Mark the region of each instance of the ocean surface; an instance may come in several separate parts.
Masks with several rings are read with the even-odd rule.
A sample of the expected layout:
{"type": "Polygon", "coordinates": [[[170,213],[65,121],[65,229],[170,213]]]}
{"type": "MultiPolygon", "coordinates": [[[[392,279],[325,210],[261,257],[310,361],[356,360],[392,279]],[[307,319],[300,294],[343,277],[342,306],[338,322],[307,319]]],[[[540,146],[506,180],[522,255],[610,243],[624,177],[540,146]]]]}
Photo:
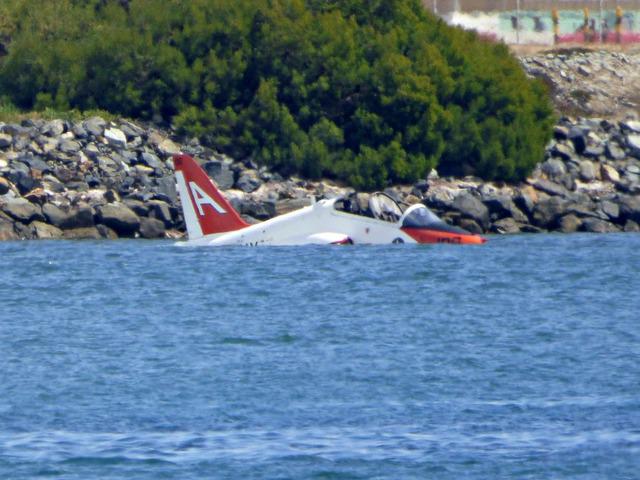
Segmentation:
{"type": "Polygon", "coordinates": [[[640,479],[640,234],[495,236],[484,246],[382,246],[270,248],[177,248],[170,242],[132,241],[92,242],[0,242],[0,479],[113,479],[640,479]]]}

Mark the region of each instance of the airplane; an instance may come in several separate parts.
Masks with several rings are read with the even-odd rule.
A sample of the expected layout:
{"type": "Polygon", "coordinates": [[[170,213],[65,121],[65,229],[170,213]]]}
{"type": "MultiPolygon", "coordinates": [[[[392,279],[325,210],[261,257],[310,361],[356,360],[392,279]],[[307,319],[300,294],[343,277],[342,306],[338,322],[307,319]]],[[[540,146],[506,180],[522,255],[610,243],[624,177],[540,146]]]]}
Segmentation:
{"type": "Polygon", "coordinates": [[[243,245],[247,246],[324,244],[326,245],[416,243],[481,244],[486,242],[485,238],[444,222],[423,204],[414,204],[403,211],[391,197],[383,193],[371,194],[367,211],[368,215],[360,214],[349,198],[342,197],[313,201],[309,206],[251,225],[244,220],[221,193],[206,173],[190,155],[178,154],[173,156],[176,180],[189,239],[181,245],[203,246],[243,245]]]}

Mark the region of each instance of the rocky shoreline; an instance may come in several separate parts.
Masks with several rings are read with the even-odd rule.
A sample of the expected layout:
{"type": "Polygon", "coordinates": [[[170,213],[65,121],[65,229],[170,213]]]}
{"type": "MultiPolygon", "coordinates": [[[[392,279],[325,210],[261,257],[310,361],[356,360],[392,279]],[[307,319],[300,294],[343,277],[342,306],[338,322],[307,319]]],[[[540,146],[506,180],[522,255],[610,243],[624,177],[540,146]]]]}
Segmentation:
{"type": "MultiPolygon", "coordinates": [[[[179,238],[184,236],[184,223],[173,176],[172,155],[181,151],[194,155],[229,198],[236,209],[250,222],[260,221],[308,205],[310,197],[352,195],[365,209],[368,195],[328,181],[307,181],[295,177],[287,179],[249,162],[235,161],[202,146],[194,139],[181,143],[167,132],[153,127],[145,127],[126,120],[111,122],[96,117],[80,122],[27,120],[17,124],[0,124],[0,240],[34,239],[179,238]]],[[[525,183],[517,185],[485,182],[475,179],[439,179],[435,171],[414,185],[392,187],[385,191],[406,205],[422,201],[449,222],[476,233],[563,232],[585,231],[594,232],[640,231],[640,121],[615,122],[595,119],[572,120],[565,117],[554,129],[554,139],[548,146],[544,160],[525,183]]]]}

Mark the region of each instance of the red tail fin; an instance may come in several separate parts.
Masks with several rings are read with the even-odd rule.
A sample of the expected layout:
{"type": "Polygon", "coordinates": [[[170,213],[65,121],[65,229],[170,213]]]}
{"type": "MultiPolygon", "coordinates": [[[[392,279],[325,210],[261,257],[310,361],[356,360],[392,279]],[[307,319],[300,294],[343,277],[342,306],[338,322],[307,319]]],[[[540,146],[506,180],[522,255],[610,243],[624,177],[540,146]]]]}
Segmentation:
{"type": "Polygon", "coordinates": [[[191,156],[180,154],[173,157],[178,187],[189,237],[192,239],[207,235],[232,231],[245,227],[249,225],[243,220],[226,199],[218,190],[212,181],[191,156]]]}

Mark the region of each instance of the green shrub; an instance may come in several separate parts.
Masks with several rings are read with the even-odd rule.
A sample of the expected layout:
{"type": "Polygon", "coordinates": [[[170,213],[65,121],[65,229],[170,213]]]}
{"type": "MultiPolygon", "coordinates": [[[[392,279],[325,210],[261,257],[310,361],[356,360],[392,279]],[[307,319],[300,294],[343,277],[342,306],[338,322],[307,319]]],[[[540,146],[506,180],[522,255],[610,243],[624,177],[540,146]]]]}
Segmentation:
{"type": "Polygon", "coordinates": [[[4,0],[0,8],[0,38],[9,53],[0,59],[0,94],[22,109],[99,109],[136,118],[164,118],[186,134],[198,136],[207,144],[240,159],[248,157],[285,174],[298,173],[312,177],[327,176],[344,180],[362,188],[381,188],[389,182],[412,182],[436,165],[444,175],[476,175],[489,179],[517,180],[523,178],[541,157],[551,126],[551,110],[543,86],[527,78],[505,46],[482,42],[475,34],[452,28],[426,11],[418,0],[129,0],[4,0]]]}

